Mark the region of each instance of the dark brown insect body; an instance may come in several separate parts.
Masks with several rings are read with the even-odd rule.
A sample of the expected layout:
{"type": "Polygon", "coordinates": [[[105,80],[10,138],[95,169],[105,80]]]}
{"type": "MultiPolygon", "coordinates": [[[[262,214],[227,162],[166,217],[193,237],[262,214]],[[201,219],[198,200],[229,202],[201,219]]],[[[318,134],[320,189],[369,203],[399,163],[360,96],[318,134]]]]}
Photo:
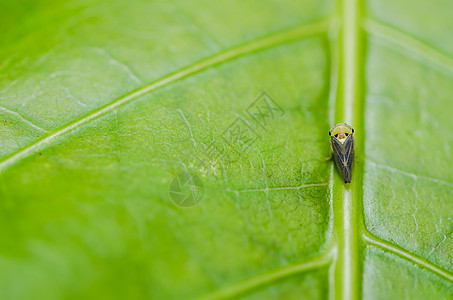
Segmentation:
{"type": "Polygon", "coordinates": [[[352,169],[355,156],[355,144],[354,129],[350,126],[345,123],[339,123],[332,127],[331,131],[328,133],[331,137],[331,144],[332,152],[337,166],[342,176],[345,183],[350,183],[352,176],[352,169]]]}

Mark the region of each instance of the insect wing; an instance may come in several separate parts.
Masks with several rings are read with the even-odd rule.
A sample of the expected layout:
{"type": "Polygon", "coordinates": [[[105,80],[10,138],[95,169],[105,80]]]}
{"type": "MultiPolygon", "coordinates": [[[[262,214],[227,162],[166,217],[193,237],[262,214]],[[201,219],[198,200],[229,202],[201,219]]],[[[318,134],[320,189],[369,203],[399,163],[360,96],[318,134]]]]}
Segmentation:
{"type": "Polygon", "coordinates": [[[355,155],[355,138],[351,135],[347,137],[346,141],[343,144],[334,137],[331,138],[331,143],[334,157],[338,168],[343,178],[345,183],[350,183],[352,175],[352,167],[355,155]]]}

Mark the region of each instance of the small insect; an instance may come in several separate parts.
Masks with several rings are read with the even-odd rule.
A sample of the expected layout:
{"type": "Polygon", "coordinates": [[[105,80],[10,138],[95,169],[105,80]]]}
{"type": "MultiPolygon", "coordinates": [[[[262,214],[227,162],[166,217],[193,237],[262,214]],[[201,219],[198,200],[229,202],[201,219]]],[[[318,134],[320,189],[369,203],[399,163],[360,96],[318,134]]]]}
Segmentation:
{"type": "Polygon", "coordinates": [[[329,132],[331,139],[330,141],[333,155],[338,168],[342,176],[345,183],[350,183],[352,176],[352,168],[354,160],[355,154],[355,144],[354,129],[346,123],[338,123],[332,127],[332,128],[329,132]]]}

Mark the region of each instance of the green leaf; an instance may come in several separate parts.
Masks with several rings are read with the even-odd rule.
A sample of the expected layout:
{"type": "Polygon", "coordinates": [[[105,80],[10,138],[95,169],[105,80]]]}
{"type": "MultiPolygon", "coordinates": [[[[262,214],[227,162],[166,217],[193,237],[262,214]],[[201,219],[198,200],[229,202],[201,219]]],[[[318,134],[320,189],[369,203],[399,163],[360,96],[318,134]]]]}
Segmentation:
{"type": "Polygon", "coordinates": [[[36,1],[23,0],[0,3],[0,113],[0,299],[100,299],[244,298],[259,299],[285,298],[392,299],[446,299],[453,298],[453,175],[449,164],[453,145],[451,103],[453,70],[452,3],[444,1],[371,0],[365,3],[351,0],[336,3],[329,1],[128,1],[36,1]],[[328,130],[336,122],[348,122],[355,128],[358,147],[353,182],[346,187],[331,161],[324,160],[329,154],[328,130]],[[237,125],[246,132],[248,140],[232,141],[237,125]],[[267,111],[267,118],[252,114],[267,111]]]}

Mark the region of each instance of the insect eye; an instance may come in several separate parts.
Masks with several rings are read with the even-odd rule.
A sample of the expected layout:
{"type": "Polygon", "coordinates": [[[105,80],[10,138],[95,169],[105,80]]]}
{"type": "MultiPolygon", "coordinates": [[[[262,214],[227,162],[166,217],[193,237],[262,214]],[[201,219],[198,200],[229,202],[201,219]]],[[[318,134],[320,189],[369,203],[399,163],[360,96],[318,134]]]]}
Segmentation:
{"type": "Polygon", "coordinates": [[[354,133],[354,129],[352,129],[352,133],[354,133]]]}
{"type": "Polygon", "coordinates": [[[335,134],[335,137],[338,138],[338,134],[335,134]]]}
{"type": "Polygon", "coordinates": [[[331,136],[331,131],[329,131],[329,136],[331,136]]]}
{"type": "Polygon", "coordinates": [[[344,134],[347,136],[350,134],[346,133],[344,134]]]}

